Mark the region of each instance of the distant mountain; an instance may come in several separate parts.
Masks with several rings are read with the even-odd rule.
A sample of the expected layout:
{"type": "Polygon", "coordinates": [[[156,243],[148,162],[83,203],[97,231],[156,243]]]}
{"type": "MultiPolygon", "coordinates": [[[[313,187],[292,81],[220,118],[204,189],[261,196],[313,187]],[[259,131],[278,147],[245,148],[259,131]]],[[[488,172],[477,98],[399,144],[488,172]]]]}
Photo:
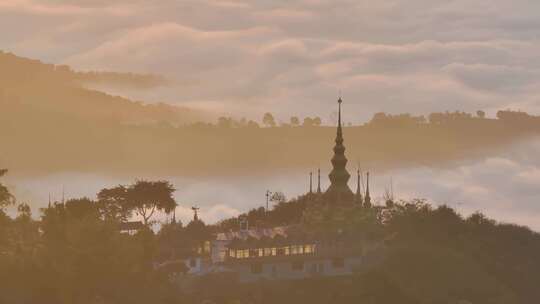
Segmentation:
{"type": "Polygon", "coordinates": [[[156,104],[147,104],[85,88],[86,85],[106,84],[111,86],[145,88],[150,88],[168,84],[165,78],[154,75],[143,75],[127,73],[101,72],[77,72],[64,65],[45,64],[39,61],[19,57],[10,53],[0,52],[0,112],[11,119],[18,121],[25,121],[42,118],[50,120],[62,120],[66,117],[89,122],[107,121],[120,123],[139,124],[162,122],[178,125],[205,119],[204,113],[186,108],[174,106],[162,103],[156,104]]]}
{"type": "MultiPolygon", "coordinates": [[[[70,171],[127,175],[174,175],[190,176],[199,175],[268,174],[293,170],[305,170],[322,164],[324,171],[328,168],[336,130],[334,126],[319,126],[312,123],[302,126],[288,124],[262,128],[255,122],[221,117],[216,125],[200,122],[208,119],[207,113],[165,104],[147,104],[85,88],[85,84],[96,82],[149,88],[165,84],[166,80],[157,76],[98,72],[86,73],[75,72],[64,66],[51,65],[0,52],[0,168],[9,168],[13,175],[29,173],[50,173],[70,171]]],[[[365,166],[378,170],[417,165],[442,166],[451,161],[484,156],[523,138],[540,135],[540,118],[523,112],[501,111],[496,119],[489,119],[480,114],[474,116],[463,112],[433,113],[428,119],[407,114],[394,116],[378,113],[372,121],[361,126],[348,126],[344,128],[346,152],[351,169],[358,160],[365,166]]]]}

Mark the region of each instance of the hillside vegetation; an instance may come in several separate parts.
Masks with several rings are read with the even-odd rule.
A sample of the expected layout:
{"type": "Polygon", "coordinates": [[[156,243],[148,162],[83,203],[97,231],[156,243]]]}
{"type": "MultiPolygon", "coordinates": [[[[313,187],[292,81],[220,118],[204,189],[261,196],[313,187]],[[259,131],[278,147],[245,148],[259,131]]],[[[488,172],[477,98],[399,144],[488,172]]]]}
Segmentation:
{"type": "MultiPolygon", "coordinates": [[[[202,113],[165,104],[146,104],[84,88],[85,83],[105,83],[141,87],[151,87],[165,84],[159,76],[111,73],[75,72],[64,66],[56,66],[0,52],[0,165],[11,169],[12,174],[38,174],[71,171],[95,173],[161,175],[180,175],[238,174],[263,172],[267,174],[280,170],[303,170],[320,166],[327,170],[336,127],[321,125],[321,118],[305,118],[291,117],[290,123],[278,123],[269,112],[259,122],[220,117],[215,124],[199,122],[207,117],[202,113]]],[[[434,113],[426,117],[407,114],[397,115],[376,114],[370,122],[359,126],[347,126],[344,131],[347,155],[351,163],[362,162],[363,166],[376,167],[380,171],[388,167],[420,165],[443,165],[449,161],[458,160],[484,155],[520,139],[539,134],[540,118],[521,112],[501,111],[496,119],[489,119],[481,111],[474,115],[460,112],[434,113]]]]}
{"type": "Polygon", "coordinates": [[[18,57],[10,53],[0,52],[0,109],[4,120],[8,117],[15,121],[19,122],[19,127],[34,127],[39,126],[40,121],[61,122],[69,119],[98,125],[108,121],[119,123],[131,123],[138,124],[163,121],[171,123],[180,124],[201,119],[201,114],[191,110],[163,104],[146,105],[142,103],[84,88],[86,85],[106,83],[112,86],[139,88],[151,88],[168,84],[161,76],[124,73],[102,72],[78,72],[71,70],[68,66],[60,65],[46,64],[39,61],[18,57]]]}
{"type": "MultiPolygon", "coordinates": [[[[14,201],[7,188],[0,184],[0,261],[1,303],[224,303],[348,303],[483,304],[534,304],[540,296],[536,283],[540,278],[540,235],[525,227],[495,222],[478,213],[465,218],[446,206],[434,208],[423,201],[390,202],[384,207],[348,207],[345,214],[337,204],[321,205],[304,196],[278,204],[270,213],[272,221],[302,226],[307,231],[362,235],[372,240],[386,242],[383,250],[377,252],[381,261],[365,272],[359,272],[352,276],[319,278],[296,281],[263,281],[246,285],[237,283],[229,278],[218,275],[192,280],[190,286],[183,286],[177,279],[186,271],[185,267],[154,267],[157,262],[192,253],[211,230],[220,231],[220,226],[205,226],[200,220],[186,224],[171,222],[163,223],[158,233],[146,228],[132,236],[118,232],[119,217],[111,217],[111,212],[125,205],[111,189],[101,190],[98,201],[82,198],[52,204],[33,216],[29,205],[19,204],[16,218],[7,217],[5,211],[14,201]],[[323,217],[311,217],[312,212],[321,213],[323,217]]],[[[274,224],[264,222],[264,217],[260,217],[259,225],[274,224]]]]}

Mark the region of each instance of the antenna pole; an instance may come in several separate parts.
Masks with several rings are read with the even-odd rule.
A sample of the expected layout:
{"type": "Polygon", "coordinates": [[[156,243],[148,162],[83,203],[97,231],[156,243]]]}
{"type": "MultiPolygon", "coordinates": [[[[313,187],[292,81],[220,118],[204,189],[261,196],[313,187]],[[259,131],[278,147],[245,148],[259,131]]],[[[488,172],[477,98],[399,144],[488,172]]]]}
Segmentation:
{"type": "Polygon", "coordinates": [[[266,197],[266,213],[268,213],[269,209],[269,202],[270,196],[272,193],[271,191],[267,190],[265,195],[266,197]]]}

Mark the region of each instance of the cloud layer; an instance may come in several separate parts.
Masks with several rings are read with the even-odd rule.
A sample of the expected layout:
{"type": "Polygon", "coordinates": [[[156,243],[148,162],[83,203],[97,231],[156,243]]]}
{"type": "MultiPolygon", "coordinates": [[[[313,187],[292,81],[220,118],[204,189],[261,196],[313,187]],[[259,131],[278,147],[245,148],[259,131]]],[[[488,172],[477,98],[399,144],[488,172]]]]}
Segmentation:
{"type": "Polygon", "coordinates": [[[378,111],[399,112],[423,112],[458,109],[472,111],[485,108],[491,114],[497,109],[510,107],[539,113],[540,64],[538,36],[540,32],[540,3],[524,0],[511,1],[459,0],[453,1],[403,0],[384,2],[341,0],[335,1],[313,0],[274,1],[210,0],[110,1],[94,0],[8,0],[0,2],[0,48],[22,55],[58,63],[67,63],[79,69],[125,71],[163,74],[175,80],[176,85],[159,91],[145,92],[116,92],[150,101],[160,100],[226,112],[235,115],[259,116],[268,109],[285,118],[292,114],[309,115],[328,113],[330,103],[341,89],[346,98],[351,121],[358,122],[378,111]]]}
{"type": "MultiPolygon", "coordinates": [[[[423,167],[398,170],[382,173],[380,168],[368,168],[372,174],[371,191],[375,201],[382,204],[385,189],[389,189],[392,181],[395,198],[400,199],[424,198],[434,205],[446,204],[455,208],[466,216],[474,212],[479,211],[497,220],[528,226],[540,232],[540,204],[540,193],[537,188],[540,183],[540,158],[534,157],[540,153],[540,137],[492,154],[485,158],[468,161],[444,168],[431,168],[423,167]]],[[[284,192],[290,198],[307,192],[309,185],[308,175],[300,173],[289,173],[280,175],[204,178],[199,179],[174,176],[168,177],[143,177],[148,179],[165,178],[177,186],[176,199],[179,205],[176,211],[176,218],[187,224],[192,218],[191,206],[199,206],[201,218],[210,224],[251,209],[265,206],[265,190],[284,192]]],[[[130,184],[132,180],[95,175],[72,173],[66,173],[47,176],[30,178],[7,176],[8,185],[20,201],[30,203],[37,215],[37,208],[45,207],[49,196],[53,201],[62,199],[62,188],[66,198],[87,196],[93,198],[100,189],[119,184],[130,184]]],[[[328,185],[327,172],[323,172],[322,186],[326,189],[328,185]]],[[[350,188],[355,189],[356,178],[350,178],[350,188]]]]}

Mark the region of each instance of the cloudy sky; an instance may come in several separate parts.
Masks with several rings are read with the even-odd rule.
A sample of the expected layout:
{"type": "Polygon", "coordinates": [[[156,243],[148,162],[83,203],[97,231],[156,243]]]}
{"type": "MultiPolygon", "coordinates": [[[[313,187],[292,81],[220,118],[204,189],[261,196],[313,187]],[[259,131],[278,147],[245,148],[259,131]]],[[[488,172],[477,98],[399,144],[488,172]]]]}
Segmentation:
{"type": "MultiPolygon", "coordinates": [[[[383,1],[361,0],[288,0],[284,1],[200,0],[0,0],[0,49],[50,63],[67,64],[79,70],[102,70],[162,74],[171,80],[172,85],[148,91],[121,91],[108,87],[111,92],[151,102],[161,101],[258,119],[265,111],[273,111],[281,120],[293,115],[320,115],[324,120],[340,90],[346,100],[346,120],[357,123],[380,111],[421,113],[450,110],[475,111],[482,108],[492,116],[497,109],[513,108],[540,114],[540,0],[399,0],[383,1]]],[[[392,172],[374,179],[374,187],[380,196],[392,176],[395,182],[396,194],[403,198],[424,197],[438,203],[448,203],[467,213],[480,210],[497,219],[525,224],[539,230],[540,207],[537,186],[540,182],[540,164],[535,156],[540,152],[540,140],[533,140],[486,157],[444,169],[420,168],[392,172]]],[[[306,177],[301,175],[215,180],[196,180],[183,177],[169,177],[182,188],[177,193],[180,204],[179,216],[186,220],[190,217],[190,204],[201,205],[203,217],[212,222],[262,204],[266,188],[284,191],[289,197],[301,193],[306,185],[306,177]]],[[[50,193],[59,200],[63,184],[69,196],[92,195],[102,187],[131,182],[108,177],[63,173],[44,179],[8,180],[17,196],[43,204],[50,193]]]]}
{"type": "Polygon", "coordinates": [[[363,121],[378,111],[423,113],[433,111],[458,110],[475,111],[482,108],[492,115],[497,109],[510,108],[540,113],[540,99],[537,92],[540,87],[540,2],[533,0],[402,0],[380,1],[356,0],[289,0],[285,1],[201,0],[110,1],[100,0],[0,0],[0,49],[47,62],[68,64],[77,69],[123,71],[163,74],[175,82],[172,86],[146,92],[113,92],[148,101],[164,101],[233,114],[258,117],[268,109],[284,119],[291,115],[320,115],[328,112],[328,103],[334,100],[340,89],[347,102],[351,122],[363,121]]]}

